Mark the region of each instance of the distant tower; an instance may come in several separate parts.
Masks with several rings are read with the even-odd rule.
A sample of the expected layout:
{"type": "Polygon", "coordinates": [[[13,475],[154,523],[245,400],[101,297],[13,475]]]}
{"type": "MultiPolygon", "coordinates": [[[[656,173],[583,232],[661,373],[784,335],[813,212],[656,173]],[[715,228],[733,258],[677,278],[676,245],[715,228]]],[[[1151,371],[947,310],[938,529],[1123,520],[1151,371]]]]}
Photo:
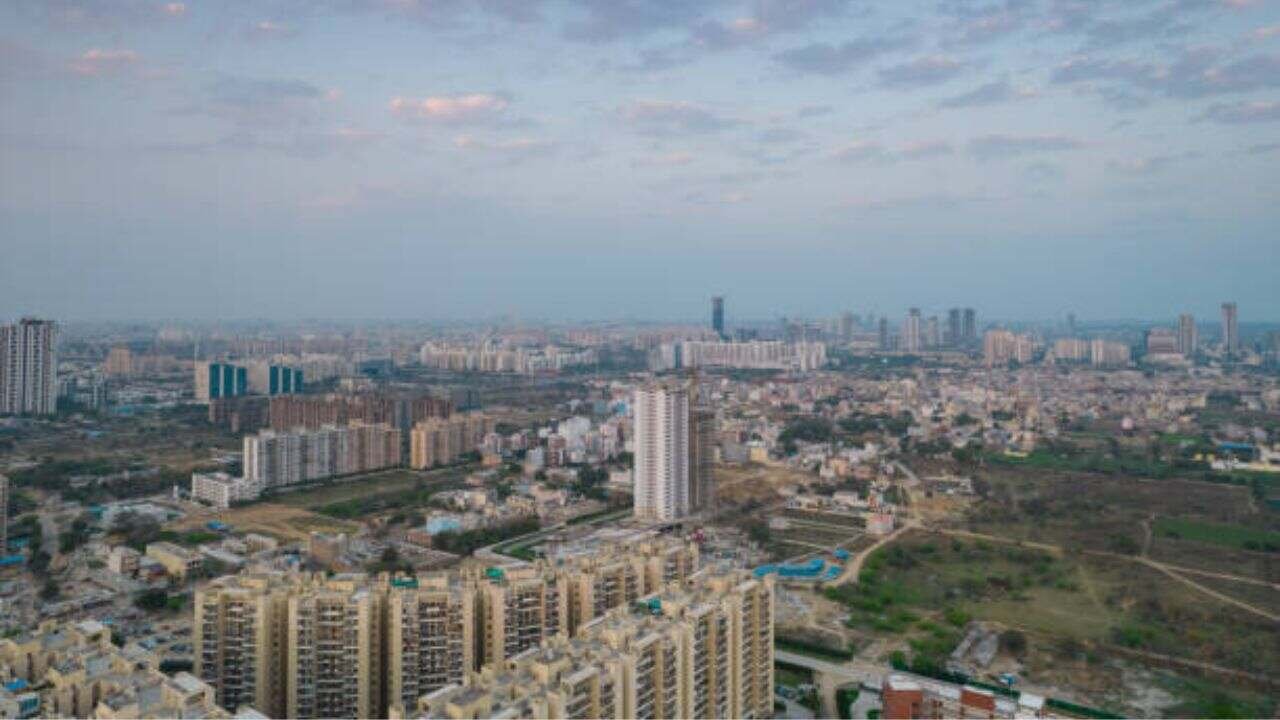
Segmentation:
{"type": "Polygon", "coordinates": [[[0,474],[0,556],[9,556],[7,541],[8,525],[9,487],[9,479],[5,476],[0,474]]]}
{"type": "Polygon", "coordinates": [[[1071,338],[1076,336],[1077,321],[1075,313],[1072,312],[1067,314],[1067,322],[1068,334],[1071,338]]]}
{"type": "Polygon", "coordinates": [[[1233,356],[1238,353],[1240,342],[1238,330],[1238,311],[1236,302],[1226,302],[1221,305],[1222,317],[1222,336],[1223,346],[1226,353],[1233,356]]]}
{"type": "Polygon", "coordinates": [[[963,340],[965,344],[971,345],[976,344],[977,339],[976,324],[976,311],[972,308],[965,308],[963,316],[963,340]]]}
{"type": "Polygon", "coordinates": [[[910,308],[906,321],[903,328],[903,350],[910,353],[919,352],[921,348],[921,328],[920,323],[921,317],[919,308],[910,308]]]}
{"type": "Polygon", "coordinates": [[[855,321],[855,316],[850,312],[846,311],[841,315],[839,325],[839,336],[841,341],[847,342],[852,338],[855,321]]]}
{"type": "Polygon", "coordinates": [[[924,337],[924,345],[931,349],[936,349],[941,345],[940,328],[940,322],[938,316],[934,315],[929,317],[926,323],[924,337]]]}
{"type": "Polygon", "coordinates": [[[947,332],[946,343],[953,347],[960,346],[962,339],[961,310],[958,308],[952,308],[948,311],[947,332]]]}
{"type": "Polygon", "coordinates": [[[879,320],[878,330],[879,340],[879,348],[886,351],[890,349],[890,340],[888,326],[888,321],[887,317],[881,317],[879,320]]]}
{"type": "Polygon", "coordinates": [[[1183,314],[1179,316],[1178,339],[1178,351],[1185,356],[1190,357],[1196,353],[1198,346],[1198,332],[1194,317],[1190,314],[1183,314]]]}
{"type": "Polygon", "coordinates": [[[712,325],[713,329],[720,338],[725,338],[724,311],[724,300],[723,296],[712,296],[712,325]]]}

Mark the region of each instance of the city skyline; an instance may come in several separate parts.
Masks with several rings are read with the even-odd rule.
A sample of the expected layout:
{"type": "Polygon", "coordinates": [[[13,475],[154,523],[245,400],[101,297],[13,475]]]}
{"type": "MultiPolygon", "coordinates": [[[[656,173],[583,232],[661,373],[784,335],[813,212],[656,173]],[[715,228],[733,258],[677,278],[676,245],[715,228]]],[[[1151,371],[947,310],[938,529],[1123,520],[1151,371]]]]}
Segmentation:
{"type": "Polygon", "coordinates": [[[1083,317],[1212,317],[1225,298],[1240,303],[1246,320],[1280,320],[1280,298],[1269,269],[1280,264],[1275,153],[1280,150],[1280,11],[1275,3],[1234,0],[1079,4],[1058,2],[864,4],[816,0],[714,2],[427,2],[302,4],[61,0],[1,7],[0,219],[7,260],[0,265],[0,305],[11,313],[78,319],[535,316],[555,319],[701,317],[710,290],[728,297],[727,318],[823,315],[874,297],[881,308],[975,306],[987,317],[1047,318],[1070,309],[1083,317]]]}

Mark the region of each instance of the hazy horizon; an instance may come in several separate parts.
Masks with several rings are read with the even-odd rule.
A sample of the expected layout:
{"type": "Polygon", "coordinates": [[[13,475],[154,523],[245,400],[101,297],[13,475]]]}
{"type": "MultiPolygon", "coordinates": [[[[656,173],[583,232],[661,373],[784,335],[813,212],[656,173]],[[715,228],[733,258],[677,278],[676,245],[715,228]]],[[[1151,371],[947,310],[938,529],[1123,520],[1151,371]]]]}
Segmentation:
{"type": "Polygon", "coordinates": [[[845,309],[900,317],[908,308],[976,307],[981,319],[1171,318],[1183,311],[1216,323],[1221,301],[1237,301],[1242,324],[1280,320],[1280,3],[1257,0],[1198,0],[849,3],[832,0],[618,0],[614,2],[474,0],[199,2],[32,1],[0,5],[0,316],[39,315],[72,320],[375,318],[703,318],[712,294],[729,296],[728,318],[829,317],[845,309]]]}

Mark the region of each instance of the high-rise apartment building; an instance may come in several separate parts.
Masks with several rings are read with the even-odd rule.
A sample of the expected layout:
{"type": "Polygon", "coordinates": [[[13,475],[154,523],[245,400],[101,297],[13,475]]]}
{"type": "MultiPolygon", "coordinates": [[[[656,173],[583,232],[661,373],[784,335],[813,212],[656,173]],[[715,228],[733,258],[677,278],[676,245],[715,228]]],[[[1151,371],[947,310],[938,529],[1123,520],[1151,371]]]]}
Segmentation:
{"type": "Polygon", "coordinates": [[[269,403],[269,424],[275,430],[289,430],[299,427],[315,429],[325,425],[345,425],[353,419],[375,424],[382,423],[390,424],[407,434],[415,423],[434,418],[446,418],[452,413],[453,405],[450,400],[424,394],[363,393],[359,394],[288,395],[271,397],[269,403]]]}
{"type": "Polygon", "coordinates": [[[448,686],[411,704],[391,708],[392,717],[442,717],[691,718],[770,717],[773,713],[773,587],[771,579],[753,579],[743,572],[711,570],[698,573],[684,585],[672,585],[630,604],[612,610],[582,626],[574,638],[552,637],[501,664],[489,665],[460,684],[448,686]]]}
{"type": "Polygon", "coordinates": [[[880,350],[887,351],[892,349],[888,320],[886,317],[880,317],[878,325],[878,345],[880,350]]]}
{"type": "Polygon", "coordinates": [[[930,349],[936,349],[942,346],[941,336],[940,323],[938,316],[930,316],[926,322],[922,340],[923,347],[930,349]]]}
{"type": "Polygon", "coordinates": [[[841,342],[848,342],[853,336],[855,325],[855,316],[850,312],[846,311],[840,316],[839,323],[839,338],[841,342]]]}
{"type": "Polygon", "coordinates": [[[1238,354],[1240,346],[1240,342],[1238,326],[1238,310],[1236,302],[1226,302],[1221,305],[1222,317],[1222,341],[1224,352],[1231,356],[1238,354]]]}
{"type": "Polygon", "coordinates": [[[217,704],[233,712],[248,705],[271,717],[286,717],[286,677],[288,597],[291,582],[282,575],[236,575],[227,576],[200,588],[195,592],[193,629],[194,675],[215,688],[217,704]]]}
{"type": "Polygon", "coordinates": [[[1179,353],[1179,335],[1169,328],[1152,328],[1146,333],[1145,342],[1146,355],[1165,356],[1179,353]]]}
{"type": "Polygon", "coordinates": [[[207,403],[214,399],[242,396],[249,392],[248,370],[245,366],[222,362],[206,362],[195,362],[194,377],[194,395],[197,402],[207,403]]]}
{"type": "Polygon", "coordinates": [[[972,308],[965,308],[963,312],[962,331],[962,343],[969,346],[977,345],[977,334],[976,311],[972,308]]]}
{"type": "Polygon", "coordinates": [[[902,334],[903,342],[902,349],[904,352],[913,353],[919,352],[922,348],[921,323],[921,317],[919,308],[910,308],[905,322],[904,322],[902,334]]]}
{"type": "Polygon", "coordinates": [[[272,717],[316,718],[331,717],[384,717],[388,704],[410,702],[441,687],[460,682],[475,668],[475,586],[470,579],[450,572],[392,578],[356,574],[332,576],[277,573],[252,573],[223,577],[195,591],[195,675],[215,688],[218,703],[231,710],[250,705],[272,717]]]}
{"type": "Polygon", "coordinates": [[[684,517],[690,513],[690,411],[689,392],[684,388],[671,385],[654,384],[635,390],[632,407],[634,415],[634,514],[638,519],[668,521],[684,517]]]}
{"type": "Polygon", "coordinates": [[[454,414],[447,418],[430,418],[416,424],[410,432],[410,466],[417,469],[424,469],[457,462],[462,455],[476,450],[482,443],[485,436],[493,431],[493,421],[485,415],[478,413],[454,414]]]}
{"type": "Polygon", "coordinates": [[[57,397],[56,322],[24,318],[13,324],[0,325],[0,415],[55,415],[57,397]]]}
{"type": "Polygon", "coordinates": [[[470,579],[439,573],[434,575],[392,579],[386,603],[386,690],[388,702],[412,707],[417,698],[451,684],[460,683],[477,665],[475,631],[477,621],[475,587],[470,579]]]}
{"type": "Polygon", "coordinates": [[[569,619],[569,596],[566,579],[551,568],[537,565],[533,566],[499,569],[489,574],[480,583],[477,598],[477,611],[480,616],[481,631],[478,638],[481,664],[501,663],[557,635],[567,632],[569,619]]]}
{"type": "Polygon", "coordinates": [[[725,338],[724,304],[724,300],[723,296],[712,296],[712,328],[719,338],[725,338]]]}
{"type": "Polygon", "coordinates": [[[717,426],[715,413],[712,409],[695,407],[690,409],[689,438],[690,457],[689,466],[689,506],[691,512],[713,511],[715,507],[715,491],[714,466],[717,444],[716,434],[717,426]]]}
{"type": "Polygon", "coordinates": [[[957,308],[951,308],[948,312],[946,335],[945,342],[948,346],[955,347],[961,345],[962,335],[961,309],[957,308]]]}
{"type": "Polygon", "coordinates": [[[1121,342],[1109,341],[1101,339],[1094,339],[1091,343],[1091,363],[1096,367],[1111,367],[1128,365],[1131,360],[1131,348],[1126,344],[1121,342]]]}
{"type": "Polygon", "coordinates": [[[1196,354],[1199,345],[1198,330],[1194,317],[1190,314],[1181,314],[1179,317],[1178,334],[1178,351],[1185,356],[1190,357],[1196,354]]]}
{"type": "Polygon", "coordinates": [[[248,392],[267,396],[302,394],[304,387],[304,375],[302,369],[272,362],[256,361],[247,365],[248,392]]]}
{"type": "Polygon", "coordinates": [[[244,437],[243,448],[244,478],[253,482],[263,491],[302,482],[399,466],[402,462],[401,434],[399,430],[386,425],[354,422],[344,427],[328,426],[315,430],[299,429],[286,432],[267,430],[244,437]]]}
{"type": "Polygon", "coordinates": [[[9,480],[7,476],[0,474],[0,556],[8,556],[8,516],[10,487],[9,486],[9,480]]]}
{"type": "Polygon", "coordinates": [[[103,365],[103,374],[108,377],[129,377],[135,373],[132,351],[128,348],[121,346],[111,348],[108,352],[103,365]]]}
{"type": "Polygon", "coordinates": [[[1025,364],[1033,359],[1035,345],[1033,340],[1028,336],[1011,332],[1007,330],[993,329],[985,332],[983,348],[985,361],[988,366],[1000,365],[1012,361],[1025,364]]]}

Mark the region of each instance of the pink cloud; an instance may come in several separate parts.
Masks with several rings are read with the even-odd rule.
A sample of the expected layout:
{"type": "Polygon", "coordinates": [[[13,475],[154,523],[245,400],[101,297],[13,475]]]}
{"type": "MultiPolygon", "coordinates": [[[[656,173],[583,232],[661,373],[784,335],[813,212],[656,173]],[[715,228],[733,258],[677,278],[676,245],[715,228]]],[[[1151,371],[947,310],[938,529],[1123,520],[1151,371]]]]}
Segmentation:
{"type": "Polygon", "coordinates": [[[161,6],[161,12],[166,15],[173,17],[178,17],[183,16],[186,12],[186,4],[179,2],[170,2],[161,6]]]}
{"type": "Polygon", "coordinates": [[[121,71],[132,66],[136,66],[140,59],[139,53],[129,49],[106,50],[94,48],[87,51],[71,62],[69,66],[72,72],[86,76],[98,76],[121,71]]]}
{"type": "Polygon", "coordinates": [[[447,96],[430,96],[420,99],[396,97],[391,100],[389,107],[393,114],[404,119],[418,121],[446,123],[461,123],[491,120],[501,115],[508,106],[508,100],[493,94],[475,93],[470,94],[447,96]]]}

